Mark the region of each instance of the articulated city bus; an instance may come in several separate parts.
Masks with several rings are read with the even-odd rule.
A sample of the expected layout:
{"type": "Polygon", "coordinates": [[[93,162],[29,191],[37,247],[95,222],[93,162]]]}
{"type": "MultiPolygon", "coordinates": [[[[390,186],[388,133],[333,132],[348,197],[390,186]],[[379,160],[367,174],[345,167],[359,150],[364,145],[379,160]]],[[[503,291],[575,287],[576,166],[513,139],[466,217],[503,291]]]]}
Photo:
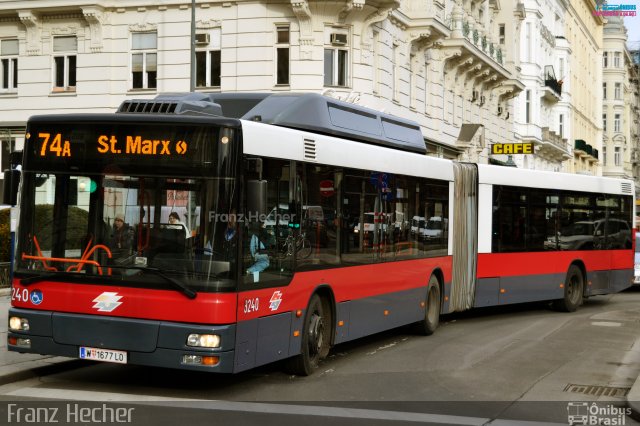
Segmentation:
{"type": "MultiPolygon", "coordinates": [[[[620,291],[631,285],[633,277],[633,182],[621,180],[458,163],[427,156],[420,128],[416,123],[315,94],[186,95],[124,102],[117,113],[37,116],[29,120],[20,174],[19,215],[8,338],[8,350],[113,362],[217,372],[238,372],[283,359],[290,372],[309,375],[334,345],[411,323],[422,335],[435,332],[440,315],[476,307],[546,300],[565,311],[574,311],[586,297],[620,291]],[[412,227],[413,217],[438,222],[438,231],[427,234],[412,227]]],[[[16,169],[5,176],[15,188],[16,169]]]]}

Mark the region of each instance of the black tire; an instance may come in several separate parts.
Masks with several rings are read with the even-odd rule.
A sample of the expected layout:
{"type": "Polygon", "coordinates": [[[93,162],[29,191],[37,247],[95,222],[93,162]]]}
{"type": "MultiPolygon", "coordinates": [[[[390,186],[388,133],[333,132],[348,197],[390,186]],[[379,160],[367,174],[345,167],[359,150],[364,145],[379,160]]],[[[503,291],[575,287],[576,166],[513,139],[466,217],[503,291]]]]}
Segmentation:
{"type": "Polygon", "coordinates": [[[564,285],[564,295],[562,299],[555,300],[553,303],[553,307],[559,311],[568,312],[573,312],[582,304],[584,291],[584,277],[580,268],[575,265],[571,265],[568,270],[564,285]]]}
{"type": "Polygon", "coordinates": [[[329,353],[332,328],[331,310],[327,304],[315,293],[310,300],[305,316],[304,323],[302,332],[301,353],[287,361],[285,368],[287,372],[302,376],[307,376],[313,373],[318,367],[321,360],[325,358],[329,353]]]}
{"type": "Polygon", "coordinates": [[[424,318],[415,325],[417,333],[424,335],[432,335],[438,327],[441,308],[441,293],[439,281],[437,277],[432,275],[429,281],[425,303],[425,313],[424,318]]]}

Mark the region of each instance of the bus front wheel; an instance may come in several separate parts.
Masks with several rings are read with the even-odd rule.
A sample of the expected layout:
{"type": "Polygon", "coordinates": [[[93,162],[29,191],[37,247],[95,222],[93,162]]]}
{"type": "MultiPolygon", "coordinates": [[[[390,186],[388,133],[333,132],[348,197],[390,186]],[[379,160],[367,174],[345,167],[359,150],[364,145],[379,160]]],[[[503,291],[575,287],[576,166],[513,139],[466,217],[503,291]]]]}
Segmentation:
{"type": "Polygon", "coordinates": [[[574,312],[582,302],[584,291],[584,277],[580,268],[575,265],[571,265],[567,273],[567,276],[564,285],[564,295],[562,299],[555,300],[553,304],[555,309],[566,312],[574,312]]]}
{"type": "Polygon", "coordinates": [[[425,335],[433,335],[439,324],[439,320],[441,304],[439,280],[434,276],[430,277],[425,304],[425,314],[423,319],[416,323],[416,329],[418,333],[425,335]]]}
{"type": "Polygon", "coordinates": [[[311,374],[318,368],[320,360],[324,359],[328,354],[330,347],[330,342],[332,326],[330,309],[317,294],[314,294],[309,303],[306,313],[303,327],[301,353],[287,361],[286,370],[290,373],[303,376],[307,376],[311,374]]]}

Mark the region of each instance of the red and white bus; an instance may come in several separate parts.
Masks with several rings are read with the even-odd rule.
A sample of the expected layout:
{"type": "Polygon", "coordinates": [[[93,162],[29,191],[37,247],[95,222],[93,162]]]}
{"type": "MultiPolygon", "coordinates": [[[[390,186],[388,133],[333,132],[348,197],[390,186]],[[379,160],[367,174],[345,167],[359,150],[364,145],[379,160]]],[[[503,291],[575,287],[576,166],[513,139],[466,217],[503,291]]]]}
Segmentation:
{"type": "MultiPolygon", "coordinates": [[[[333,345],[411,323],[423,334],[434,333],[441,315],[476,307],[548,300],[564,311],[574,311],[586,297],[621,291],[633,281],[633,182],[629,181],[453,162],[428,156],[418,124],[315,94],[186,95],[124,102],[117,113],[38,116],[29,120],[21,168],[18,230],[8,336],[8,350],[112,362],[230,373],[285,359],[292,373],[310,374],[333,345]],[[411,232],[411,217],[440,218],[444,226],[439,238],[421,238],[420,232],[411,232]],[[356,232],[370,214],[376,217],[367,232],[356,232]]],[[[6,181],[15,183],[16,170],[6,173],[6,181]]]]}

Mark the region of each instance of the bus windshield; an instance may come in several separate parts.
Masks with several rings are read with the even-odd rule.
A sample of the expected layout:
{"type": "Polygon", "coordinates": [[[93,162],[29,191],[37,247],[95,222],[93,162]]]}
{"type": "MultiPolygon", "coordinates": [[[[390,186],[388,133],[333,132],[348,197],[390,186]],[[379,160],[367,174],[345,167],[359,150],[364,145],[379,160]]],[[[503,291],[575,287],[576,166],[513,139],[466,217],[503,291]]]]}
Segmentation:
{"type": "Polygon", "coordinates": [[[229,214],[238,210],[238,144],[225,143],[224,151],[217,143],[219,129],[213,126],[167,127],[137,123],[136,127],[120,126],[114,130],[86,125],[56,125],[47,123],[46,134],[59,135],[61,150],[69,139],[69,155],[64,159],[64,151],[52,153],[48,152],[54,142],[46,139],[44,130],[32,125],[31,134],[37,137],[25,155],[22,183],[22,196],[16,260],[16,277],[31,282],[47,279],[75,283],[95,283],[178,290],[188,295],[202,291],[235,291],[237,278],[237,247],[233,223],[215,221],[216,214],[229,214]],[[163,131],[167,141],[184,141],[193,152],[183,151],[175,161],[138,153],[114,142],[111,155],[101,154],[103,134],[113,134],[113,140],[148,140],[163,131]]]}
{"type": "Polygon", "coordinates": [[[233,200],[234,179],[185,179],[111,176],[107,175],[75,175],[26,173],[24,182],[30,186],[32,195],[28,199],[33,201],[23,204],[20,232],[21,238],[17,261],[16,275],[31,276],[38,271],[50,278],[60,271],[73,282],[73,273],[77,273],[76,279],[87,281],[90,277],[115,281],[121,286],[123,281],[135,285],[167,287],[157,275],[158,271],[195,291],[230,291],[234,289],[233,281],[237,254],[235,249],[224,236],[228,233],[214,221],[210,222],[204,206],[213,206],[220,200],[233,200]]]}

